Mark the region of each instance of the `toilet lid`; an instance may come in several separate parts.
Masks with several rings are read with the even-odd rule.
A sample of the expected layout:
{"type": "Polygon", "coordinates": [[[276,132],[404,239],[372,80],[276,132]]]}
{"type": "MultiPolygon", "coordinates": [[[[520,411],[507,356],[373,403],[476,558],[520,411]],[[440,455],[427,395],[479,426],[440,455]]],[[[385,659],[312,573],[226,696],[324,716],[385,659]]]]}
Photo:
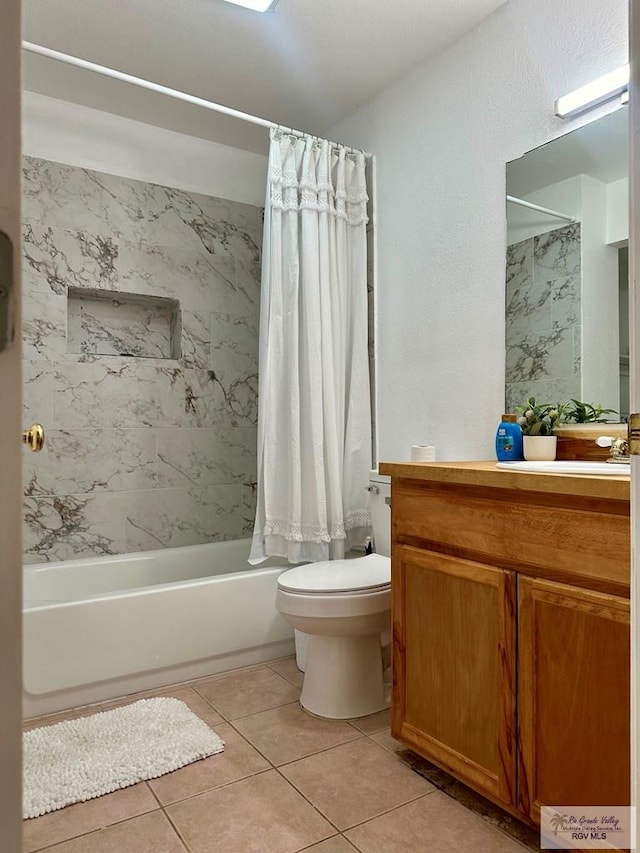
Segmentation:
{"type": "Polygon", "coordinates": [[[288,570],[278,577],[278,586],[285,591],[311,594],[316,593],[373,591],[389,587],[391,580],[391,565],[390,558],[379,554],[371,554],[364,557],[342,560],[313,563],[288,570]]]}

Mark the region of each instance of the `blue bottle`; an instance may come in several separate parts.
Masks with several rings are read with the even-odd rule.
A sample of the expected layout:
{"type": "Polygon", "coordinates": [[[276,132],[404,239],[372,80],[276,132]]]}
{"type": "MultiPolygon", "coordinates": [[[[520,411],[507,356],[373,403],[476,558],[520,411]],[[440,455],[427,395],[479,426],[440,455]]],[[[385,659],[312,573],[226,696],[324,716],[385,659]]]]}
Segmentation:
{"type": "Polygon", "coordinates": [[[523,444],[522,431],[515,414],[503,414],[501,422],[498,427],[495,440],[496,456],[499,461],[518,461],[523,459],[523,444]]]}

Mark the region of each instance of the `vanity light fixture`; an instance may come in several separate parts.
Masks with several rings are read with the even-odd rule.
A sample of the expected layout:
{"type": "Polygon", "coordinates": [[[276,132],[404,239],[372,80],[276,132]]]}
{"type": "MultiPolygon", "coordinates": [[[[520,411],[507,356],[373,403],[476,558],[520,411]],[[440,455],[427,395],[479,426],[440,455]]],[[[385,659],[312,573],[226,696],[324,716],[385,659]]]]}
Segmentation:
{"type": "Polygon", "coordinates": [[[227,2],[244,7],[251,10],[259,12],[264,12],[273,10],[279,0],[224,0],[227,2]]]}
{"type": "Polygon", "coordinates": [[[630,75],[629,65],[627,64],[558,99],[555,105],[555,114],[561,118],[570,118],[576,115],[621,95],[623,96],[622,103],[628,101],[628,91],[630,75]]]}

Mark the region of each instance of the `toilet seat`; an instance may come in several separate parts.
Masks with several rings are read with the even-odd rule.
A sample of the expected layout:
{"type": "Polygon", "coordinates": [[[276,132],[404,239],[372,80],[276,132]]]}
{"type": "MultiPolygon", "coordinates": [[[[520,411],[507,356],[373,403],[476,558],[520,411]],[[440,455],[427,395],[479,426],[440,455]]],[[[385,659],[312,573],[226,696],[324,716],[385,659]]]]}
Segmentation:
{"type": "Polygon", "coordinates": [[[391,567],[390,558],[379,554],[370,554],[360,558],[313,563],[289,569],[278,577],[278,588],[286,592],[307,595],[348,594],[352,595],[372,593],[389,589],[391,582],[391,567]]]}

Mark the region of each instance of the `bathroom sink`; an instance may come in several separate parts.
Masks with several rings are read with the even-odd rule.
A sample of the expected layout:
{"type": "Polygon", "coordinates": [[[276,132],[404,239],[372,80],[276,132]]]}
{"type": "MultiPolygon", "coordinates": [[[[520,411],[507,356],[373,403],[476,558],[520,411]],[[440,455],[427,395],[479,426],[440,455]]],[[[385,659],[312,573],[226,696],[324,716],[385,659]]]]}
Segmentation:
{"type": "Polygon", "coordinates": [[[630,463],[615,463],[569,460],[557,460],[555,461],[531,461],[497,462],[496,467],[502,470],[542,473],[594,475],[603,476],[630,476],[630,463]]]}

